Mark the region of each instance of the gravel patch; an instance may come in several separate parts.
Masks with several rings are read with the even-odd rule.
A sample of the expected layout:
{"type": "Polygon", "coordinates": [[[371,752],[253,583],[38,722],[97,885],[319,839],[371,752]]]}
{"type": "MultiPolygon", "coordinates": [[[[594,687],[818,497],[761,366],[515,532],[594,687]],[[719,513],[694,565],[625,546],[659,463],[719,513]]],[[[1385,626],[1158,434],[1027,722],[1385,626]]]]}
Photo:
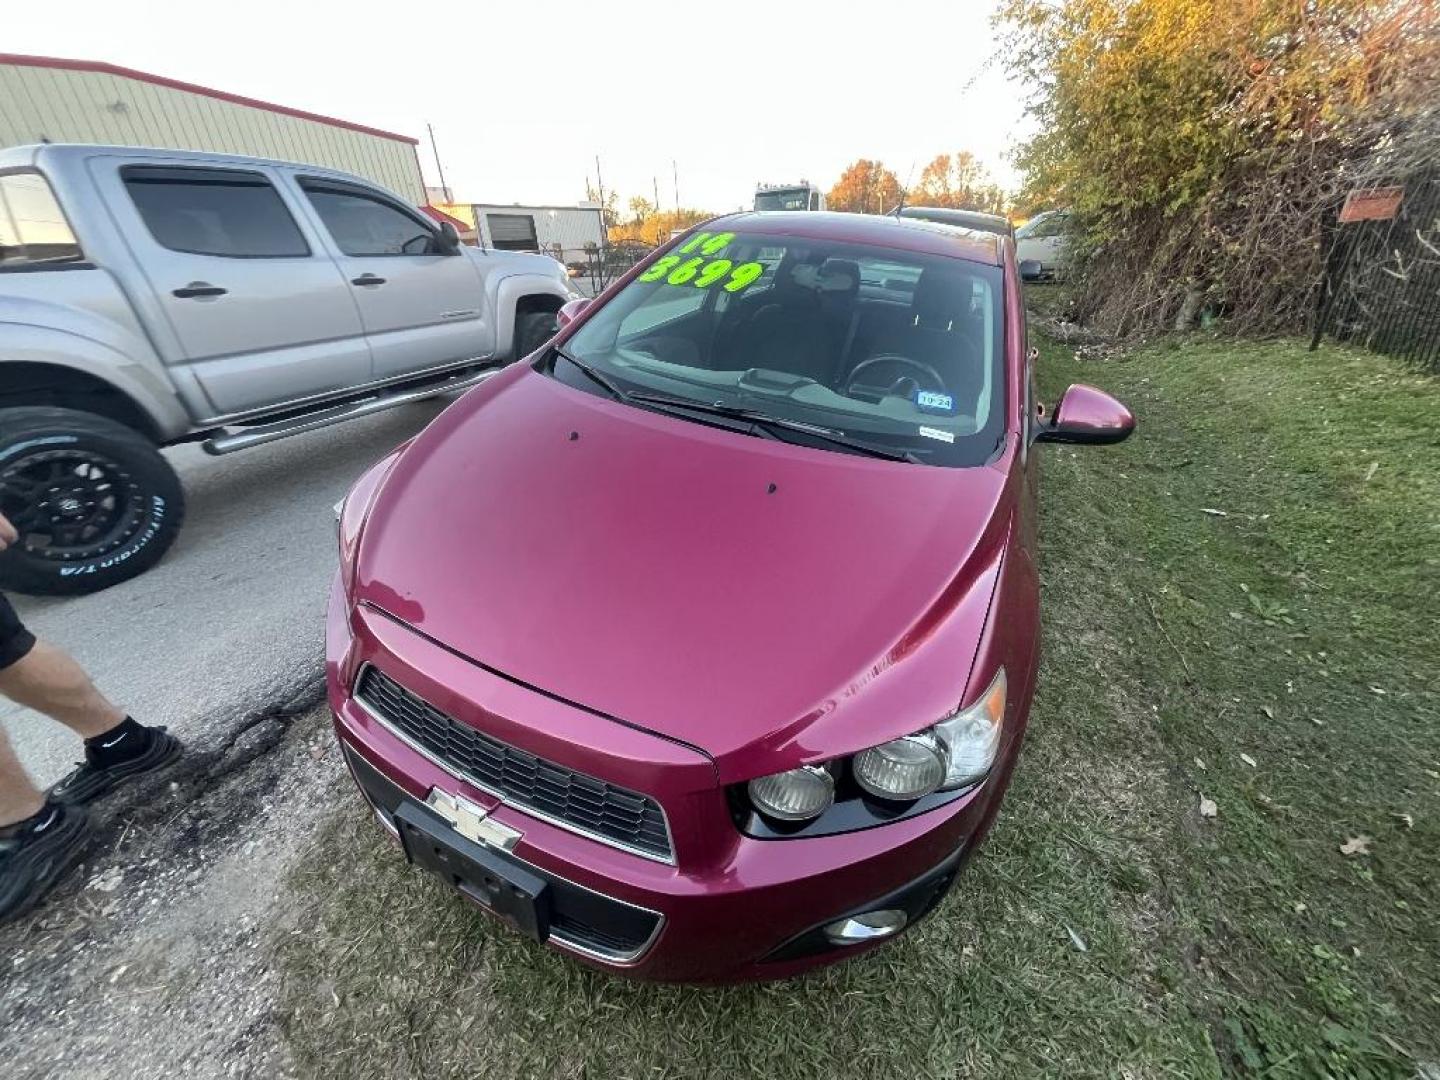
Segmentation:
{"type": "Polygon", "coordinates": [[[266,944],[289,918],[283,884],[336,791],[343,768],[325,710],[311,690],[284,711],[248,719],[231,732],[219,750],[182,758],[159,794],[123,792],[96,810],[99,839],[89,858],[44,905],[21,922],[0,930],[0,996],[0,1059],[9,1078],[283,1077],[296,1075],[271,1014],[276,981],[266,944]]]}

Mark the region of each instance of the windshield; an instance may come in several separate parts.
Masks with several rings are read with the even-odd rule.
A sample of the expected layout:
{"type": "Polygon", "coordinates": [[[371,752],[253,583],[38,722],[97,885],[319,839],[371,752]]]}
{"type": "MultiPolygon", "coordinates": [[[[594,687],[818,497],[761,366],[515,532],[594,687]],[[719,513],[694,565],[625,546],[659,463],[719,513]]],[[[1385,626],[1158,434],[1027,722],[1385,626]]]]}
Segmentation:
{"type": "MultiPolygon", "coordinates": [[[[801,237],[742,232],[700,233],[656,261],[590,317],[564,345],[564,350],[625,394],[650,394],[749,411],[819,428],[936,465],[969,466],[987,461],[1004,431],[1002,281],[1000,269],[959,259],[801,237]]],[[[575,366],[562,361],[543,365],[566,383],[599,394],[607,391],[575,366]]],[[[832,441],[815,445],[844,452],[832,441]]]]}
{"type": "Polygon", "coordinates": [[[1060,235],[1063,231],[1065,223],[1064,215],[1055,211],[1040,213],[1014,232],[1016,239],[1041,238],[1060,235]]]}
{"type": "Polygon", "coordinates": [[[775,190],[757,193],[755,198],[754,209],[758,211],[803,210],[808,208],[809,188],[797,188],[784,190],[775,190]]]}

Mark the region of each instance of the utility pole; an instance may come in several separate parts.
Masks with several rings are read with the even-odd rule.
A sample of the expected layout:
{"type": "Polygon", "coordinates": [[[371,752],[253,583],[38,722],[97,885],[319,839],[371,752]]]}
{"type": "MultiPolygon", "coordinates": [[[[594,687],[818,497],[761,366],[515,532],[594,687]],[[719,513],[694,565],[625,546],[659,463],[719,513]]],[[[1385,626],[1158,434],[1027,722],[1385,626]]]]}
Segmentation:
{"type": "Polygon", "coordinates": [[[657,214],[660,212],[660,206],[658,192],[658,178],[652,175],[652,182],[654,197],[654,204],[657,214]]]}
{"type": "Polygon", "coordinates": [[[443,168],[435,139],[432,125],[427,122],[427,130],[432,146],[441,188],[447,204],[453,202],[450,191],[446,183],[443,168]]]}
{"type": "Polygon", "coordinates": [[[672,158],[672,170],[674,181],[674,187],[675,209],[678,217],[680,209],[680,203],[678,191],[678,166],[675,160],[672,158]]]}
{"type": "Polygon", "coordinates": [[[604,257],[608,242],[608,224],[606,218],[606,203],[599,155],[597,154],[595,159],[596,167],[597,187],[601,208],[600,212],[601,230],[601,238],[600,245],[602,269],[605,263],[604,257]]]}

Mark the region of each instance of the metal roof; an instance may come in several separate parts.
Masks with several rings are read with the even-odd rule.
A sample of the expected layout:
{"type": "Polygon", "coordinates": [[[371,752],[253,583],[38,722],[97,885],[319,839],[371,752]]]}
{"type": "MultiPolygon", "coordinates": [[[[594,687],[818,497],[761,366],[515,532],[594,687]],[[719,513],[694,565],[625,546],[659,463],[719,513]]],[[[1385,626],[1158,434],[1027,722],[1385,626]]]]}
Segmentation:
{"type": "Polygon", "coordinates": [[[0,65],[23,66],[97,73],[131,79],[258,109],[351,130],[378,137],[418,145],[418,139],[344,120],[268,102],[103,62],[19,54],[0,53],[0,65]]]}

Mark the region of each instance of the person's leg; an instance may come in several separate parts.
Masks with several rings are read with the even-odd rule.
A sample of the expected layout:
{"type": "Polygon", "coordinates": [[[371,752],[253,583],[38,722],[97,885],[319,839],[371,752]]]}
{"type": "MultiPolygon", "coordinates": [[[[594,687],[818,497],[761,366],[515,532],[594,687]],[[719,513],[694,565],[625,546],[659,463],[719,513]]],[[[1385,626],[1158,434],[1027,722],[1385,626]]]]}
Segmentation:
{"type": "Polygon", "coordinates": [[[0,829],[36,815],[44,807],[44,795],[34,784],[24,769],[5,735],[4,731],[0,728],[0,829]]]}
{"type": "MultiPolygon", "coordinates": [[[[85,761],[45,793],[51,801],[75,805],[93,801],[129,779],[165,766],[181,754],[181,743],[160,727],[145,727],[129,717],[100,693],[81,666],[60,648],[38,640],[22,625],[12,606],[0,594],[0,693],[67,726],[85,740],[85,761]]],[[[28,797],[25,787],[17,788],[17,803],[28,797]]]]}
{"type": "MultiPolygon", "coordinates": [[[[0,730],[0,827],[8,826],[32,816],[40,810],[44,800],[43,795],[35,786],[21,765],[4,732],[0,730]]],[[[0,679],[34,649],[37,643],[35,638],[25,627],[5,597],[0,593],[0,679]]]]}
{"type": "Polygon", "coordinates": [[[70,806],[48,799],[35,786],[22,767],[7,738],[0,729],[0,923],[8,922],[34,907],[84,854],[93,836],[85,807],[70,806]]]}
{"type": "MultiPolygon", "coordinates": [[[[8,921],[34,906],[82,855],[91,837],[89,820],[83,807],[68,806],[41,793],[24,770],[8,739],[0,730],[0,922],[8,921]]],[[[0,684],[29,687],[31,683],[29,671],[16,678],[14,670],[23,667],[37,648],[36,640],[24,627],[4,597],[0,595],[0,684]]],[[[87,713],[81,721],[84,730],[93,730],[102,721],[79,706],[84,697],[72,692],[59,703],[66,715],[87,713]]]]}
{"type": "Polygon", "coordinates": [[[102,695],[79,664],[61,649],[40,640],[24,656],[0,671],[0,693],[20,704],[52,717],[88,740],[117,728],[125,719],[125,713],[102,695]]]}

